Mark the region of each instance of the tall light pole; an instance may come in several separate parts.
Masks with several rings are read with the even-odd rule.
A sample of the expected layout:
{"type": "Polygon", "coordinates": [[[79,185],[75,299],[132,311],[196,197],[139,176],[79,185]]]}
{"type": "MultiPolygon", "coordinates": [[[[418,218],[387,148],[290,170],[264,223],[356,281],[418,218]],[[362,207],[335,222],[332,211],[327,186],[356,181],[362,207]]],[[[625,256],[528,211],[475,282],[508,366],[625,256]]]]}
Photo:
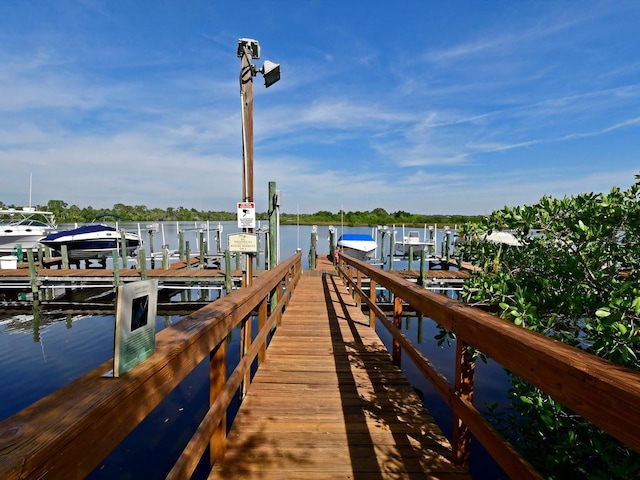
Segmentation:
{"type": "MultiPolygon", "coordinates": [[[[238,42],[237,56],[242,60],[239,77],[241,102],[243,155],[242,162],[242,202],[254,202],[253,183],[253,78],[258,72],[262,74],[267,88],[277,82],[280,78],[280,65],[266,60],[259,71],[252,63],[252,59],[260,59],[260,47],[257,40],[242,37],[238,42]]],[[[248,254],[246,259],[247,263],[247,271],[246,286],[252,285],[252,261],[251,254],[248,254]]],[[[243,232],[253,233],[253,228],[243,228],[243,232]]]]}

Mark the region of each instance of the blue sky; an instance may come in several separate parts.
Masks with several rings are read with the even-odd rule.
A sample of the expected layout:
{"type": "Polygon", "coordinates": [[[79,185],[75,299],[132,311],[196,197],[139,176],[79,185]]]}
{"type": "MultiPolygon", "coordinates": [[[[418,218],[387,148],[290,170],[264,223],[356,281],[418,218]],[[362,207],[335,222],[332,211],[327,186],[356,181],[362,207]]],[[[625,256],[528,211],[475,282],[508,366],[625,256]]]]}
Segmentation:
{"type": "Polygon", "coordinates": [[[257,68],[267,59],[281,64],[281,81],[265,90],[261,76],[255,77],[255,199],[258,211],[265,211],[268,181],[275,181],[282,194],[283,213],[387,209],[429,214],[486,214],[505,205],[533,204],[545,194],[560,197],[586,192],[608,192],[613,186],[628,187],[640,171],[640,3],[636,1],[368,1],[296,0],[226,2],[210,0],[175,1],[73,0],[30,1],[6,0],[0,3],[0,200],[6,204],[28,205],[30,179],[33,175],[32,204],[43,204],[53,198],[83,207],[109,208],[117,203],[163,208],[172,207],[233,211],[241,196],[242,145],[237,46],[239,37],[257,38],[263,52],[257,68]]]}

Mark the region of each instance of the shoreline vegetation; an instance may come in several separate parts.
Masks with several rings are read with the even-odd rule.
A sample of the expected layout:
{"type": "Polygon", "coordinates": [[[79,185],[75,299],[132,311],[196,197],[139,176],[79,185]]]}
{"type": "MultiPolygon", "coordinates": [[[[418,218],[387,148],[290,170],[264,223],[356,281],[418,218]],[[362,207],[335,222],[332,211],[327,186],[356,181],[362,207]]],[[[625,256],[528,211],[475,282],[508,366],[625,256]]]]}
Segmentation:
{"type": "MultiPolygon", "coordinates": [[[[76,205],[69,205],[62,200],[49,200],[47,204],[33,206],[37,210],[43,210],[53,212],[58,223],[89,223],[97,216],[104,213],[113,213],[119,215],[122,222],[151,221],[233,221],[237,219],[237,212],[219,211],[200,211],[192,208],[178,207],[169,207],[165,209],[149,208],[143,205],[132,206],[119,203],[108,209],[98,209],[91,207],[80,208],[76,205]]],[[[388,212],[382,208],[376,208],[370,211],[344,211],[332,212],[324,210],[313,213],[280,213],[280,225],[334,225],[357,226],[400,225],[420,227],[424,225],[461,225],[468,222],[476,222],[483,218],[482,214],[475,216],[461,215],[417,214],[404,211],[388,212]]],[[[268,212],[256,212],[256,220],[268,221],[268,212]]],[[[0,201],[0,208],[21,208],[21,206],[8,205],[0,201]]]]}

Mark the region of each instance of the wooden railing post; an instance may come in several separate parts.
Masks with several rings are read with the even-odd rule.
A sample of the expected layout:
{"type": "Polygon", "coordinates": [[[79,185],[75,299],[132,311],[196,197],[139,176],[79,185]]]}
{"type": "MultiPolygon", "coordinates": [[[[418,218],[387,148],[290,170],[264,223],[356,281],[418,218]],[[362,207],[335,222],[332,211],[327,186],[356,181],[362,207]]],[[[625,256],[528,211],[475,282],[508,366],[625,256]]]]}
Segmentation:
{"type": "Polygon", "coordinates": [[[343,265],[344,265],[344,275],[343,282],[348,293],[350,290],[349,280],[351,277],[351,266],[345,261],[343,265]]]}
{"type": "MultiPolygon", "coordinates": [[[[472,404],[473,400],[475,369],[475,365],[468,344],[458,339],[456,342],[456,364],[454,392],[458,397],[472,404]]],[[[471,433],[469,429],[454,412],[452,438],[453,457],[454,461],[457,465],[468,466],[469,462],[471,441],[471,433]]]]}
{"type": "MultiPolygon", "coordinates": [[[[268,306],[270,302],[271,295],[265,298],[260,304],[258,308],[258,330],[260,333],[266,324],[268,316],[268,306]]],[[[258,357],[258,364],[261,365],[265,361],[266,357],[266,353],[267,345],[265,341],[261,346],[258,357]]]]}
{"type": "Polygon", "coordinates": [[[357,281],[357,287],[355,290],[354,288],[352,293],[357,307],[360,307],[361,301],[360,294],[359,292],[362,287],[362,272],[359,270],[356,271],[357,281]]]}
{"type": "MultiPolygon", "coordinates": [[[[276,305],[278,305],[282,299],[283,295],[282,281],[277,287],[275,293],[276,301],[276,305]]],[[[281,325],[280,324],[280,316],[277,322],[277,326],[281,325]]],[[[285,276],[286,280],[287,276],[285,276]]],[[[286,286],[286,281],[285,284],[286,286]]]]}
{"type": "MultiPolygon", "coordinates": [[[[248,315],[242,323],[241,331],[240,354],[240,359],[242,359],[246,354],[251,345],[252,329],[252,322],[253,318],[252,315],[248,315]]],[[[242,387],[240,393],[241,398],[245,397],[250,384],[251,374],[250,369],[245,375],[242,383],[242,387]]]]}
{"type": "MultiPolygon", "coordinates": [[[[210,399],[209,404],[212,405],[225,386],[226,382],[226,340],[224,340],[211,352],[210,357],[209,379],[210,385],[210,399]]],[[[223,458],[225,449],[226,437],[226,415],[223,415],[222,419],[218,425],[214,430],[209,443],[210,447],[210,464],[212,465],[223,458]]]]}
{"type": "MultiPolygon", "coordinates": [[[[375,280],[370,278],[370,292],[369,297],[372,304],[376,305],[376,287],[377,285],[375,280]]],[[[369,312],[369,323],[371,328],[375,330],[375,325],[376,317],[374,313],[370,307],[369,312]]]]}
{"type": "MultiPolygon", "coordinates": [[[[402,317],[403,309],[402,300],[400,297],[396,296],[394,300],[394,309],[393,313],[394,325],[400,332],[402,329],[402,317]]],[[[401,366],[401,347],[399,342],[394,338],[392,348],[392,360],[395,365],[401,366]]]]}

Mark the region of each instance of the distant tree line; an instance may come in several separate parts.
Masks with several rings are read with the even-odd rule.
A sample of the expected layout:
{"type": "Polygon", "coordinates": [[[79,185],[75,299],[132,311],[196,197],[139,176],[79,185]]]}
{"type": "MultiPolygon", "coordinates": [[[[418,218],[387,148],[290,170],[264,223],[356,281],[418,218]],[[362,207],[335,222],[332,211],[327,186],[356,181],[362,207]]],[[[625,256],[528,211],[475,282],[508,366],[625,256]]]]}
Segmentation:
{"type": "Polygon", "coordinates": [[[479,216],[447,215],[430,215],[411,213],[403,211],[399,211],[388,213],[384,208],[377,208],[370,211],[338,211],[336,214],[328,211],[321,211],[311,214],[280,214],[281,224],[296,224],[299,216],[299,223],[304,224],[329,225],[333,225],[337,226],[343,224],[349,226],[364,225],[369,226],[399,224],[411,226],[421,226],[425,224],[454,225],[459,225],[469,222],[477,221],[483,217],[479,216]]]}
{"type": "MultiPolygon", "coordinates": [[[[80,208],[76,205],[69,205],[62,200],[49,200],[47,205],[34,207],[38,209],[49,211],[55,214],[58,223],[89,223],[98,215],[106,213],[118,214],[124,222],[149,221],[234,221],[237,217],[237,212],[217,211],[202,211],[183,207],[151,208],[141,205],[132,206],[118,203],[107,209],[98,209],[91,207],[80,208]]],[[[402,224],[409,226],[420,226],[426,224],[457,225],[480,220],[481,216],[445,215],[430,215],[418,214],[401,211],[389,213],[384,208],[376,208],[370,211],[339,211],[335,213],[328,211],[320,211],[310,214],[280,213],[281,224],[326,225],[368,226],[402,224]]],[[[256,212],[256,218],[260,220],[268,220],[268,212],[256,212]]],[[[18,207],[0,202],[0,208],[18,208],[18,207]]]]}

